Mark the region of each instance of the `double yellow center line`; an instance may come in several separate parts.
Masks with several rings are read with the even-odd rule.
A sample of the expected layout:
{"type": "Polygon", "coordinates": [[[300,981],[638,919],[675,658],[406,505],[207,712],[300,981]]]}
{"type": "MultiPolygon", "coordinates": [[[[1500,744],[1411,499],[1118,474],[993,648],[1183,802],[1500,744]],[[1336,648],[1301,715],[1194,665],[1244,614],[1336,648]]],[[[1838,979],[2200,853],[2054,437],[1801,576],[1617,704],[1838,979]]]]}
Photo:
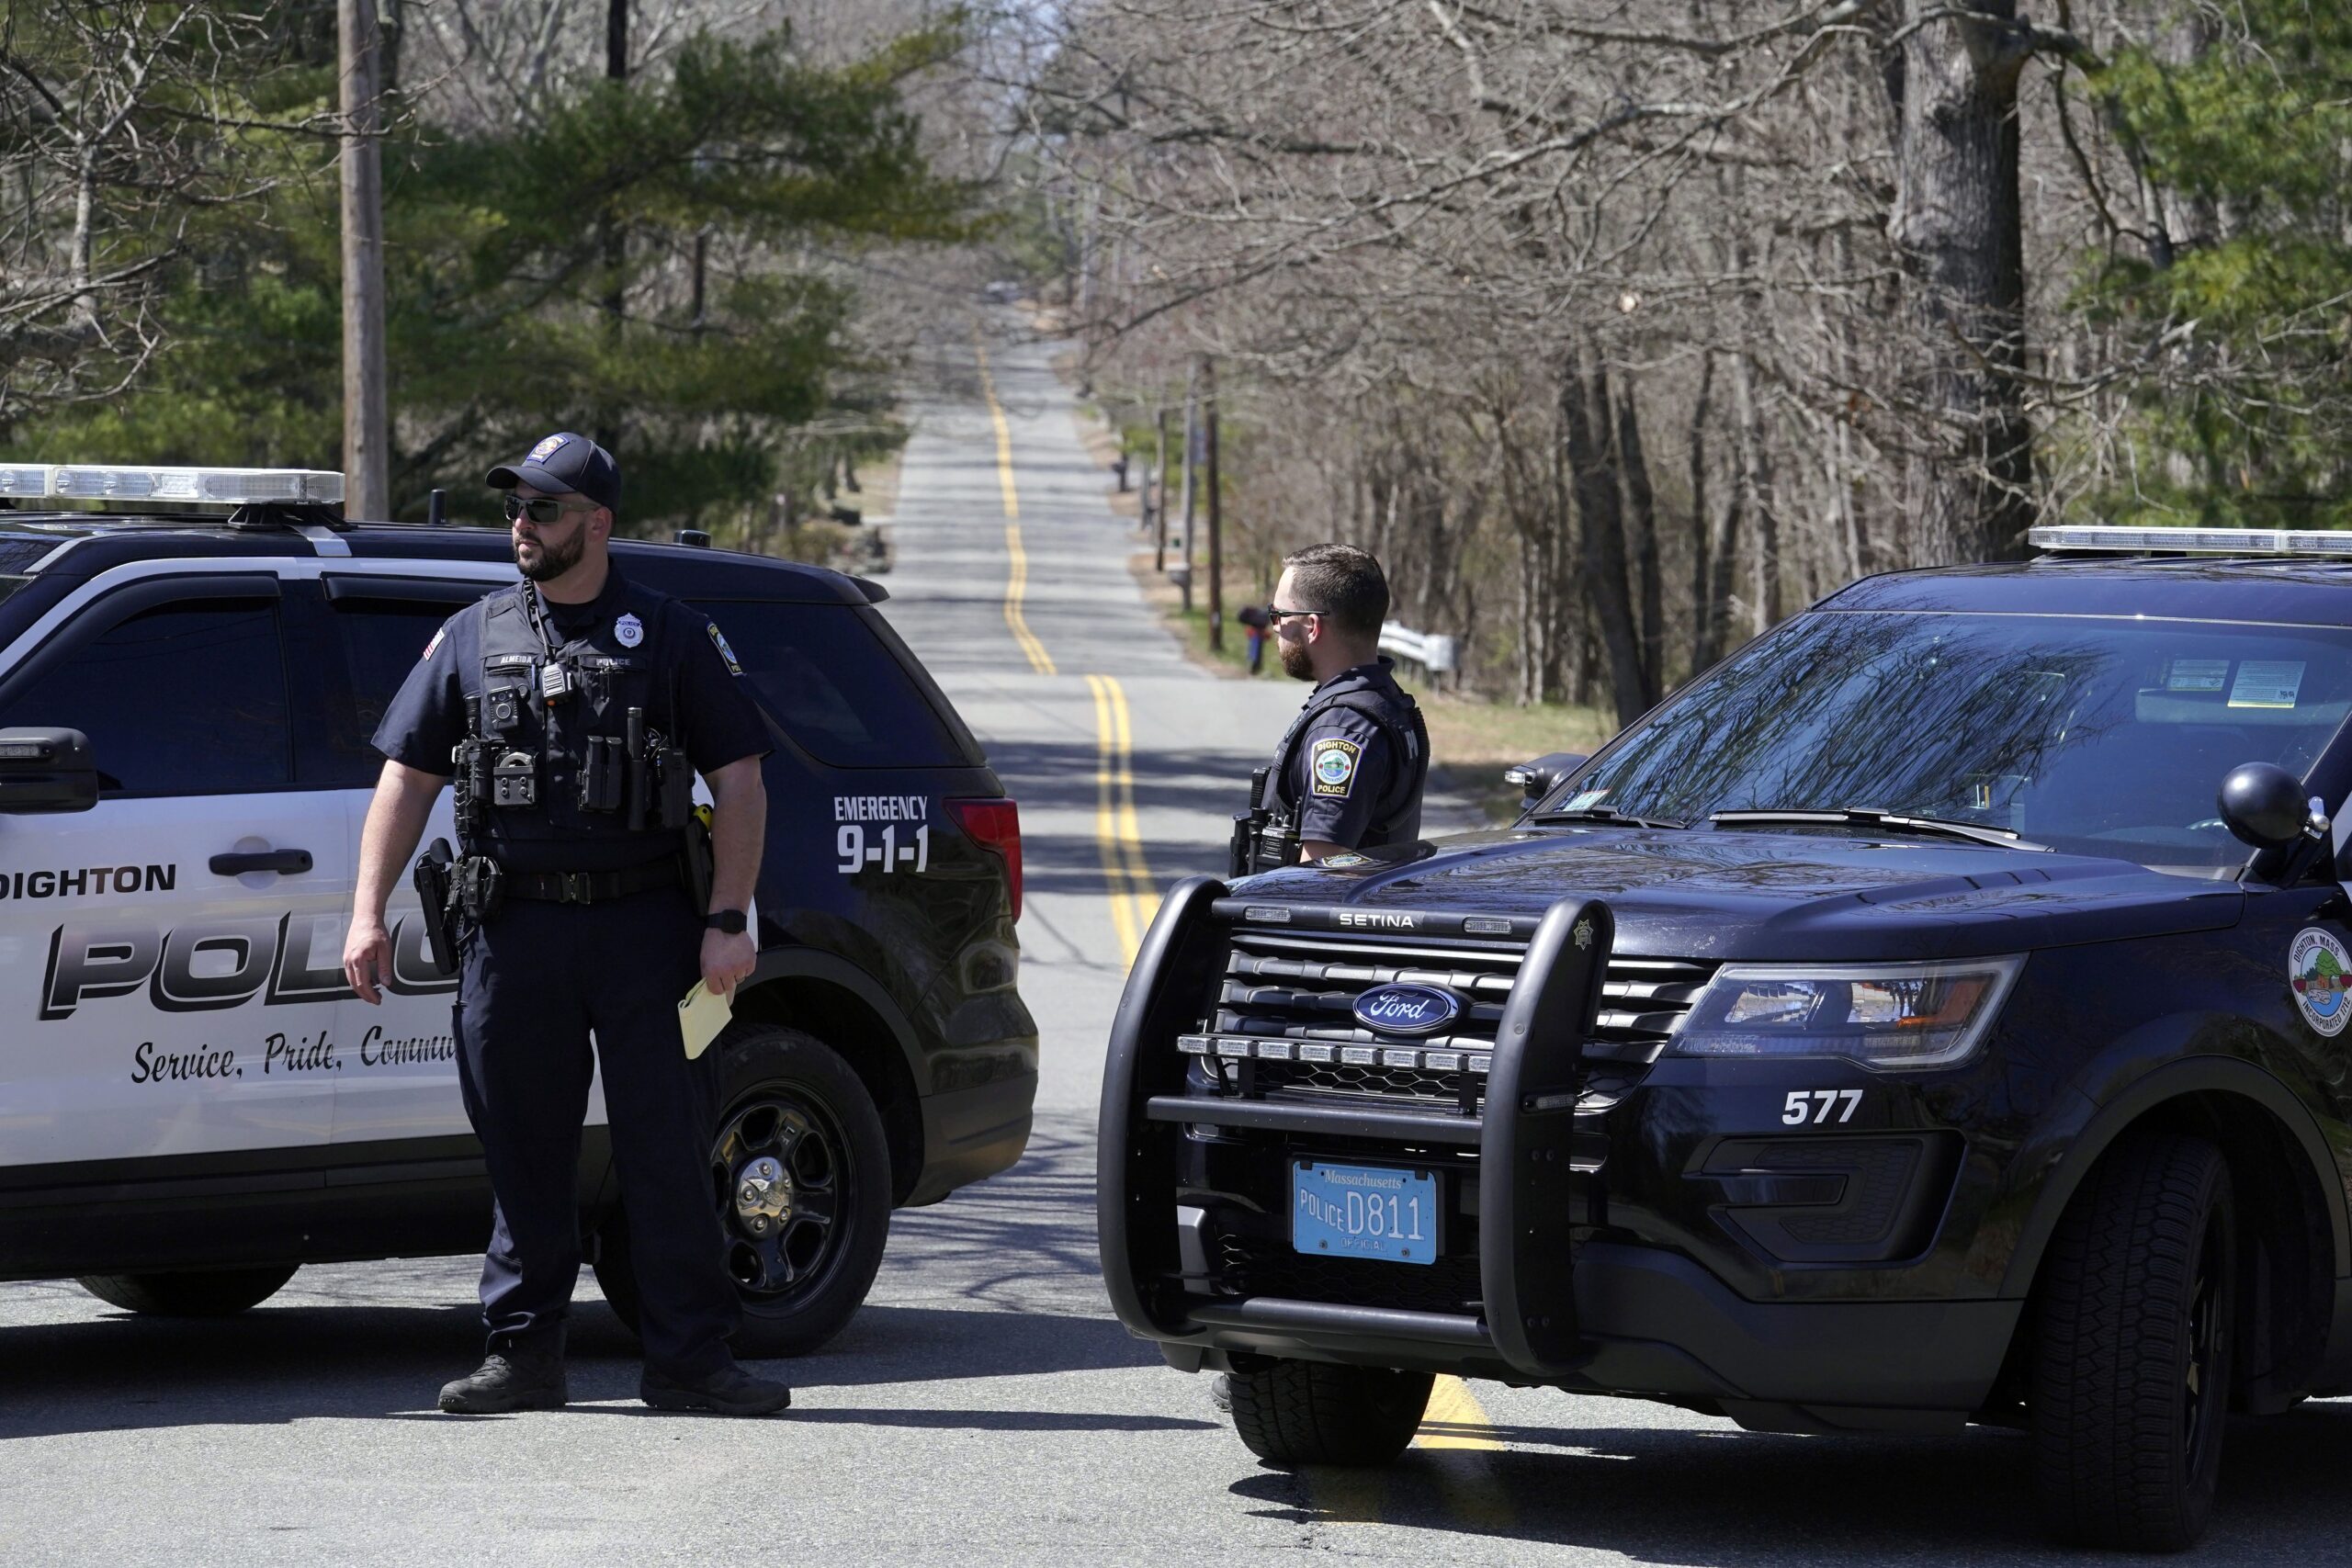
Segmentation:
{"type": "MultiPolygon", "coordinates": [[[[1144,857],[1135,801],[1131,712],[1124,689],[1114,676],[1089,674],[1086,678],[1093,697],[1098,734],[1097,832],[1114,927],[1125,963],[1132,967],[1142,937],[1157,912],[1159,896],[1144,857]]],[[[1019,498],[1013,472],[1009,423],[995,389],[984,341],[976,331],[974,344],[979,382],[993,424],[1004,516],[1009,574],[1003,606],[1004,620],[1035,672],[1049,676],[1058,673],[1054,660],[1026,623],[1023,608],[1028,579],[1027,557],[1019,525],[1019,498]]]]}
{"type": "Polygon", "coordinates": [[[1491,1457],[1508,1447],[1487,1413],[1461,1378],[1442,1374],[1437,1377],[1413,1448],[1432,1456],[1418,1465],[1374,1471],[1316,1468],[1308,1472],[1310,1494],[1316,1510],[1326,1523],[1341,1525],[1373,1524],[1407,1508],[1425,1507],[1428,1490],[1433,1489],[1442,1509],[1454,1520],[1476,1529],[1503,1530],[1518,1521],[1506,1481],[1491,1457]]]}
{"type": "Polygon", "coordinates": [[[1008,523],[1005,532],[1010,570],[1003,608],[1004,618],[1013,637],[1035,672],[1049,676],[1058,673],[1053,659],[1028,626],[1023,613],[1027,579],[1027,561],[1019,525],[1008,523]]]}
{"type": "Polygon", "coordinates": [[[1109,675],[1089,674],[1086,678],[1093,696],[1098,733],[1097,831],[1114,926],[1125,964],[1133,966],[1141,938],[1159,910],[1159,896],[1144,857],[1135,801],[1131,715],[1121,682],[1109,675]]]}
{"type": "Polygon", "coordinates": [[[1003,610],[1005,623],[1035,671],[1052,676],[1058,671],[1049,653],[1027,626],[1023,610],[1027,581],[1027,561],[1018,521],[1021,513],[1013,469],[1009,423],[995,389],[984,343],[976,331],[974,341],[979,382],[993,423],[1003,512],[1008,520],[1005,534],[1010,568],[1003,610]]]}

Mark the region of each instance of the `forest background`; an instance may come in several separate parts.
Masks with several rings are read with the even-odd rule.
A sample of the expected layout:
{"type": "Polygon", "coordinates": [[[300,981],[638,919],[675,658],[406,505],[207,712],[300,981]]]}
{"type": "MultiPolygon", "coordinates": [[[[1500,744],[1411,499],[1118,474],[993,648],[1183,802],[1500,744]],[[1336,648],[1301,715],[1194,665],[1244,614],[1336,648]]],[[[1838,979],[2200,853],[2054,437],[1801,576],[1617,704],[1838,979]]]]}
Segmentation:
{"type": "MultiPolygon", "coordinates": [[[[1402,621],[1458,637],[1467,689],[1522,703],[1589,703],[1620,720],[1774,621],[1861,572],[2023,554],[2029,526],[2062,521],[2336,528],[2352,520],[2352,12],[2323,0],[1070,0],[951,6],[926,0],[380,0],[387,73],[385,178],[395,510],[408,517],[559,423],[628,451],[632,525],[759,540],[780,502],[903,439],[897,409],[925,335],[1015,273],[1079,341],[1088,394],[1147,463],[1215,393],[1226,552],[1239,592],[1262,594],[1283,549],[1322,536],[1365,543],[1389,564],[1402,621]]],[[[334,467],[340,442],[334,6],[328,0],[0,4],[0,454],[334,467]]]]}

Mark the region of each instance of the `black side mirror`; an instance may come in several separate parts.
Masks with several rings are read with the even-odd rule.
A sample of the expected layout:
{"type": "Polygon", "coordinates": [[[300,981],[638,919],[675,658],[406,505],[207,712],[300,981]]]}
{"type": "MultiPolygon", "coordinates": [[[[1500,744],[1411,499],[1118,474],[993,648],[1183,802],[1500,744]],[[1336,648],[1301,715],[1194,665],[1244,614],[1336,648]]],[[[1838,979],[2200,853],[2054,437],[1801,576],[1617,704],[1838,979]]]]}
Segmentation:
{"type": "Polygon", "coordinates": [[[2297,776],[2272,763],[2256,762],[2240,765],[2226,775],[2217,795],[2218,815],[2233,836],[2253,848],[2270,850],[2282,849],[2299,842],[2312,829],[2314,809],[2297,776]]]}
{"type": "Polygon", "coordinates": [[[1547,796],[1589,760],[1585,754],[1561,752],[1550,754],[1507,769],[1502,775],[1505,783],[1519,786],[1522,793],[1521,809],[1531,809],[1547,796]]]}
{"type": "Polygon", "coordinates": [[[91,809],[98,801],[99,779],[85,733],[62,728],[0,728],[0,813],[16,814],[69,812],[91,809]]]}

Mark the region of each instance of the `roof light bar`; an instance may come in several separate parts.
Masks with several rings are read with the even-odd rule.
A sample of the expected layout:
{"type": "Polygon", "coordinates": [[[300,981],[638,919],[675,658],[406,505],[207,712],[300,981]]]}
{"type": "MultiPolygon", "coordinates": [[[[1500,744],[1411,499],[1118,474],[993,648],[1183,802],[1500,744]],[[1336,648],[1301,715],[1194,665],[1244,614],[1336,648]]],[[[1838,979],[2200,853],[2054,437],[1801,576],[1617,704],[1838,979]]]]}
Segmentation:
{"type": "Polygon", "coordinates": [[[70,499],[134,502],[171,502],[201,504],[341,504],[345,494],[345,476],[337,471],[255,468],[183,468],[107,465],[0,464],[0,497],[17,500],[70,499]]]}
{"type": "Polygon", "coordinates": [[[2040,550],[2133,554],[2160,553],[2352,557],[2352,531],[2164,527],[2147,528],[2099,525],[2053,525],[2030,528],[2029,544],[2040,550]]]}

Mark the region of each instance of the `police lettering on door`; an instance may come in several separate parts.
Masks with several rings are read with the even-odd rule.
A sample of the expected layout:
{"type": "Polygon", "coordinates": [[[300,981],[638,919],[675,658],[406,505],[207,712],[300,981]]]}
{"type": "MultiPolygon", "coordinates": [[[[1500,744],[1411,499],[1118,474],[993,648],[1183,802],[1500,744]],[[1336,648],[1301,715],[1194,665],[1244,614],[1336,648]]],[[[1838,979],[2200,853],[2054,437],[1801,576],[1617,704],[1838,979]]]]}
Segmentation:
{"type": "Polygon", "coordinates": [[[920,795],[835,795],[837,871],[845,875],[869,869],[886,873],[927,871],[931,841],[929,799],[920,795]]]}

